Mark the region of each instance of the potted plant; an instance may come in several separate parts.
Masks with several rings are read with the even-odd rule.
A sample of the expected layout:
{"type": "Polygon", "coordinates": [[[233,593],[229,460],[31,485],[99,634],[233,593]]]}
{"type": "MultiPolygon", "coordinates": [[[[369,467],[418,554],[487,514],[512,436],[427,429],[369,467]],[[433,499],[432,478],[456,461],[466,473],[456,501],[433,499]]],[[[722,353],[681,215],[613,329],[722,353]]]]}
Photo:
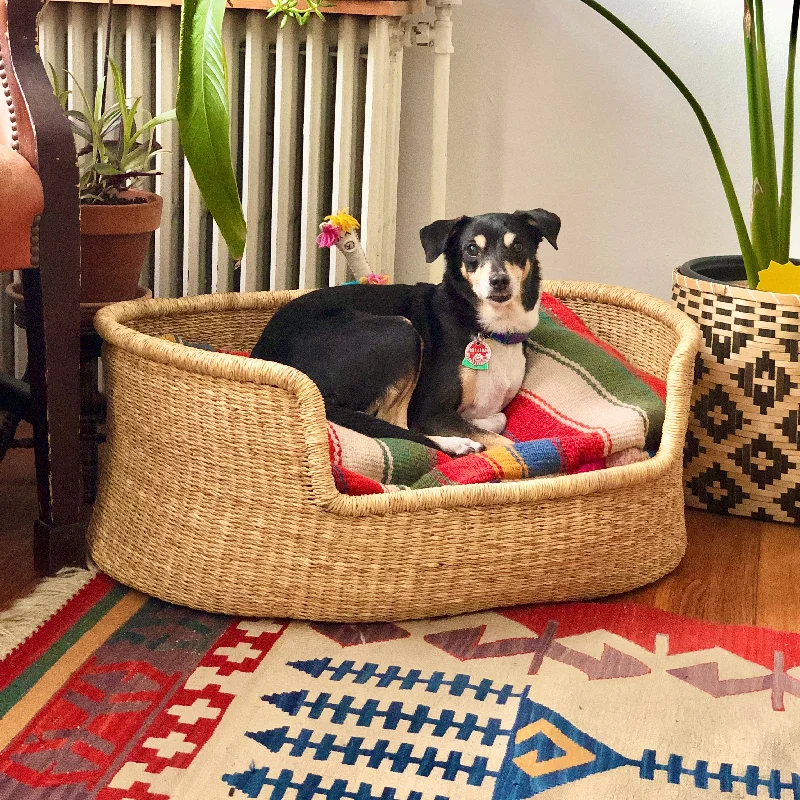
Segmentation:
{"type": "Polygon", "coordinates": [[[70,92],[62,90],[56,74],[52,72],[54,89],[78,139],[86,144],[78,150],[81,241],[81,302],[90,304],[111,302],[134,298],[139,294],[139,278],[153,233],[160,225],[163,202],[160,196],[133,187],[144,178],[156,174],[150,163],[159,149],[154,133],[157,126],[175,118],[174,110],[150,119],[140,126],[135,119],[140,111],[140,98],[127,99],[121,73],[117,65],[109,59],[107,63],[113,83],[113,103],[105,108],[104,103],[107,74],[100,78],[94,97],[90,100],[81,86],[75,85],[83,107],[79,109],[69,107],[70,92]]]}
{"type": "Polygon", "coordinates": [[[694,259],[675,270],[673,294],[676,305],[699,323],[706,344],[698,360],[685,458],[685,481],[687,504],[720,512],[800,524],[800,269],[789,261],[793,174],[794,128],[794,81],[800,0],[794,0],[789,35],[782,162],[779,180],[773,123],[762,0],[744,0],[744,43],[753,177],[751,223],[748,231],[725,160],[707,116],[686,85],[646,42],[596,0],[580,0],[606,18],[646,53],[684,96],[697,117],[716,163],[740,246],[740,255],[694,259]]]}

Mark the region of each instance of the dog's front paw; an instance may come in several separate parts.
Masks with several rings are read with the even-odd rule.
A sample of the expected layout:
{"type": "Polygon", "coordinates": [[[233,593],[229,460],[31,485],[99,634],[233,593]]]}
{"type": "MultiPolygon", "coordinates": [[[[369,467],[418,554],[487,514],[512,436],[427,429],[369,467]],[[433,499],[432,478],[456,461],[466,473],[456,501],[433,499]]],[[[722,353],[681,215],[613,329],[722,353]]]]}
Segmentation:
{"type": "Polygon", "coordinates": [[[485,450],[485,446],[480,443],[467,438],[459,437],[433,436],[429,436],[443,451],[449,455],[458,457],[481,452],[485,450]]]}

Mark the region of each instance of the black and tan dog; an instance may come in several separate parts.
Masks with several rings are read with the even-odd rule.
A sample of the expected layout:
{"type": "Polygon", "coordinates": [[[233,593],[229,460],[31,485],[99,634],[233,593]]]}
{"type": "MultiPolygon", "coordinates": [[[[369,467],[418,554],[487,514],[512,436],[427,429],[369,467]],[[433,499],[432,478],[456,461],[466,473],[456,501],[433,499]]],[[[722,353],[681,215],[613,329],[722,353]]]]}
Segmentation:
{"type": "Polygon", "coordinates": [[[453,455],[464,455],[507,440],[499,437],[507,421],[502,411],[521,387],[525,370],[524,341],[538,322],[540,272],[536,252],[543,238],[555,248],[561,220],[550,212],[539,209],[511,214],[492,214],[435,222],[422,230],[420,236],[429,264],[444,253],[447,267],[441,285],[351,285],[314,291],[289,303],[274,315],[252,352],[252,356],[293,366],[310,377],[320,387],[329,420],[371,436],[404,438],[435,446],[453,455]]]}

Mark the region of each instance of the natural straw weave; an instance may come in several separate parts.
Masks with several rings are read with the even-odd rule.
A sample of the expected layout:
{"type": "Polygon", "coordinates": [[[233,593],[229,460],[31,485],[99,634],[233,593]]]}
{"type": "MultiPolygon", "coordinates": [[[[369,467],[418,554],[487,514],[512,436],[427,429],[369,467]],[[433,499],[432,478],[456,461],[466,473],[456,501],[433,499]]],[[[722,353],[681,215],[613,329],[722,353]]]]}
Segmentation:
{"type": "Polygon", "coordinates": [[[389,620],[444,615],[515,604],[595,597],[625,591],[658,578],[678,565],[685,548],[681,461],[699,330],[685,315],[658,300],[629,290],[582,283],[547,282],[544,289],[568,303],[594,331],[639,366],[667,379],[668,393],[663,439],[658,455],[646,462],[573,476],[484,485],[455,486],[362,497],[339,495],[331,474],[323,402],[314,383],[288,366],[188,348],[154,338],[168,333],[230,349],[251,349],[274,310],[298,294],[289,292],[214,295],[121,303],[99,311],[95,325],[104,340],[104,373],[108,402],[108,441],[101,467],[100,488],[89,534],[92,557],[101,569],[125,584],[174,603],[231,614],[341,621],[389,620]]]}

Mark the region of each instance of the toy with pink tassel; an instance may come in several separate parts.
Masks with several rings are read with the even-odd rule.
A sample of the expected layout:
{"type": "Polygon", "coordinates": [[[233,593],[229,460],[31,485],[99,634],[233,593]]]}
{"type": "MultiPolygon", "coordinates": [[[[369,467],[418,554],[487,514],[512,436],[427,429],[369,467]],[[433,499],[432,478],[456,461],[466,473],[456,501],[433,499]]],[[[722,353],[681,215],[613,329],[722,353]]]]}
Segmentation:
{"type": "Polygon", "coordinates": [[[368,263],[362,246],[356,231],[360,227],[358,221],[346,209],[326,217],[320,227],[320,233],[317,238],[317,245],[322,248],[336,246],[345,258],[347,265],[355,280],[347,283],[374,284],[389,284],[388,276],[374,273],[368,263]]]}

